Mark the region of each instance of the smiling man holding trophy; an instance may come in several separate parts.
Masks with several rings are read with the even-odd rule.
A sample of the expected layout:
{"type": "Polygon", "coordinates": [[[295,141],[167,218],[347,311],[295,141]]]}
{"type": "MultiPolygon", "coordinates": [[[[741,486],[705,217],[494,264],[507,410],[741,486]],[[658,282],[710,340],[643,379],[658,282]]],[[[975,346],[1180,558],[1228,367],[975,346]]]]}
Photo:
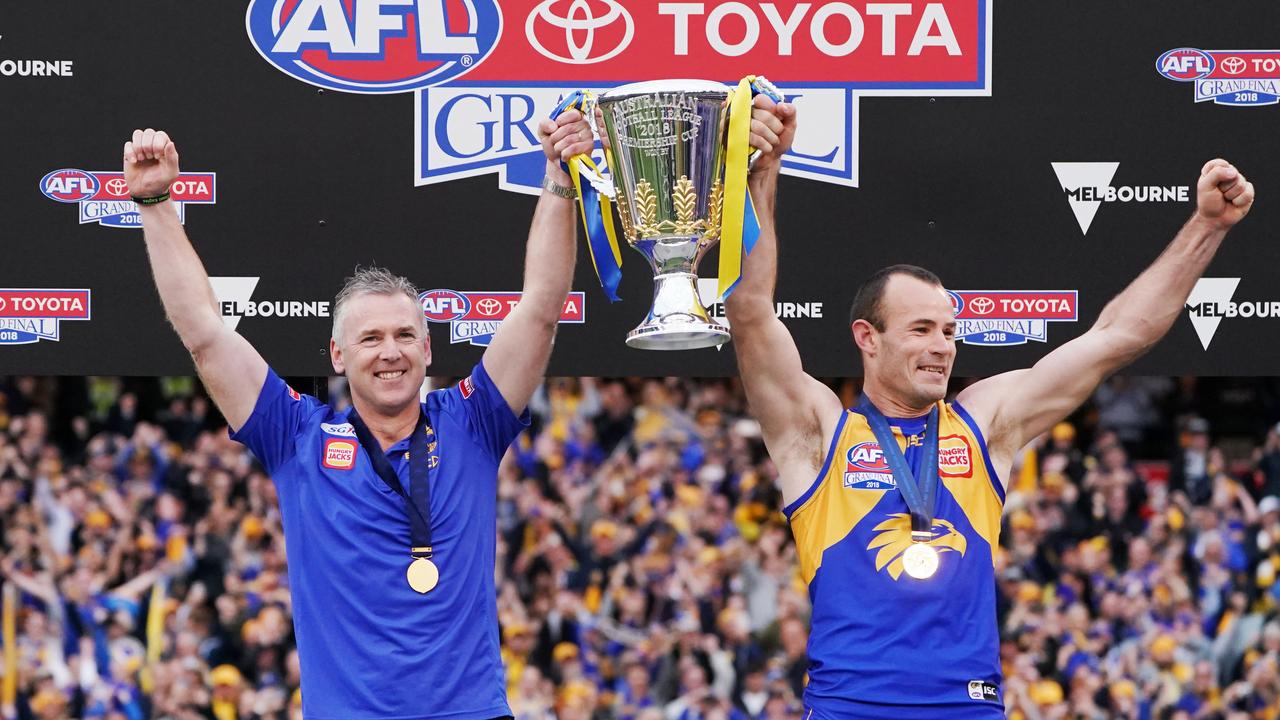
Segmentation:
{"type": "Polygon", "coordinates": [[[938,276],[920,266],[894,265],[874,272],[854,297],[848,325],[864,365],[863,397],[850,409],[824,384],[806,374],[796,344],[773,309],[779,243],[773,221],[780,161],[795,136],[795,111],[787,104],[756,98],[760,134],[774,147],[754,166],[748,183],[762,225],[758,245],[744,268],[741,286],[725,302],[744,388],[774,465],[812,605],[804,720],[1004,718],[994,573],[1005,493],[1015,454],[1082,404],[1105,377],[1127,365],[1157,343],[1183,311],[1188,296],[1231,228],[1249,214],[1255,188],[1233,165],[1217,158],[1202,166],[1195,212],[1160,256],[1104,308],[1091,330],[1054,350],[1031,367],[996,375],[971,385],[949,402],[946,394],[956,352],[955,310],[938,276]]]}

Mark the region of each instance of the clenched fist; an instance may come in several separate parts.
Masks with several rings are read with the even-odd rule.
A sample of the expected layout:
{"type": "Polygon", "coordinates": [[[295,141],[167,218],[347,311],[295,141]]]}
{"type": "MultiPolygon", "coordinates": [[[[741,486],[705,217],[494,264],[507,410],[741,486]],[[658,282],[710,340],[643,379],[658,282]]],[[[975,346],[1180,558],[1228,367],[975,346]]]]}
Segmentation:
{"type": "Polygon", "coordinates": [[[1224,230],[1231,228],[1247,215],[1253,203],[1255,194],[1254,187],[1234,166],[1222,159],[1215,159],[1208,162],[1202,170],[1202,174],[1197,184],[1197,214],[1204,219],[1217,225],[1224,230]]]}
{"type": "Polygon", "coordinates": [[[782,157],[790,148],[794,139],[797,121],[796,109],[793,104],[785,102],[776,103],[762,92],[753,99],[750,146],[761,151],[761,155],[755,162],[752,168],[753,173],[762,172],[780,167],[782,157]]]}
{"type": "Polygon", "coordinates": [[[558,116],[555,120],[545,119],[540,121],[538,129],[539,138],[548,161],[547,174],[559,184],[567,185],[571,182],[568,177],[560,168],[559,162],[567,162],[577,154],[590,154],[594,146],[595,137],[588,122],[578,110],[570,110],[558,116]]]}
{"type": "Polygon", "coordinates": [[[123,151],[123,174],[133,197],[155,197],[164,194],[179,175],[179,156],[174,144],[166,133],[148,128],[144,130],[135,130],[131,141],[125,143],[123,151]]]}

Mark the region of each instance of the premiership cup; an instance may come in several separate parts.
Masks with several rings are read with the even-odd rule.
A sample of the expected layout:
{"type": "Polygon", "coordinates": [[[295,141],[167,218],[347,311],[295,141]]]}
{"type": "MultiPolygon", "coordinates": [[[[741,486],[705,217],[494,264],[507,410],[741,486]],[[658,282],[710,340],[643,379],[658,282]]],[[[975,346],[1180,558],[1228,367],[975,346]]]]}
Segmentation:
{"type": "Polygon", "coordinates": [[[611,152],[610,163],[616,204],[627,243],[649,260],[654,276],[654,297],[645,321],[627,334],[626,345],[639,349],[680,350],[719,346],[731,339],[728,328],[712,319],[699,299],[697,267],[704,254],[719,241],[721,232],[730,89],[721,83],[692,80],[663,80],[624,85],[600,95],[598,102],[611,152]]]}

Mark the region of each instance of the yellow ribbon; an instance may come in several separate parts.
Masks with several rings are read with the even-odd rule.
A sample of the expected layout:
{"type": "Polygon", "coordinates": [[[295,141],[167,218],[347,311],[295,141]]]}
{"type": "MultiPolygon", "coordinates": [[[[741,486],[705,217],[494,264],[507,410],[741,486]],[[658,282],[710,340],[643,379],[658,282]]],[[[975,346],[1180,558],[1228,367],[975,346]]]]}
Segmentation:
{"type": "Polygon", "coordinates": [[[0,700],[6,707],[12,707],[16,701],[18,666],[18,652],[15,639],[16,631],[16,606],[17,596],[16,589],[11,582],[6,582],[3,587],[2,633],[4,648],[4,675],[2,692],[0,690],[0,700]]]}
{"type": "Polygon", "coordinates": [[[726,153],[725,184],[719,259],[718,297],[724,297],[726,291],[736,283],[741,273],[743,246],[743,228],[747,199],[748,160],[751,151],[750,140],[752,97],[752,85],[756,76],[746,76],[740,82],[730,99],[729,126],[726,153]]]}
{"type": "MultiPolygon", "coordinates": [[[[580,154],[572,157],[569,165],[570,175],[579,199],[578,204],[585,228],[591,227],[586,208],[586,196],[583,192],[583,182],[579,167],[586,166],[598,175],[602,174],[599,168],[587,154],[580,154]]],[[[613,221],[613,216],[610,199],[604,193],[596,193],[600,206],[601,218],[615,266],[621,266],[622,258],[613,221]]],[[[599,269],[594,252],[589,253],[598,276],[600,275],[599,269]]]]}
{"type": "MultiPolygon", "coordinates": [[[[582,180],[582,168],[588,168],[598,176],[603,175],[587,152],[572,156],[565,165],[578,196],[578,204],[588,242],[588,248],[594,269],[610,301],[618,301],[616,292],[620,279],[620,269],[622,258],[613,219],[612,204],[608,196],[582,180]],[[588,206],[594,198],[598,204],[598,208],[588,206]],[[601,267],[611,259],[611,265],[601,267]],[[612,256],[606,258],[606,252],[612,256]]],[[[575,93],[565,100],[553,115],[553,119],[565,110],[576,109],[587,119],[593,105],[594,94],[584,90],[575,93]]],[[[608,167],[612,167],[611,158],[608,167]]]]}
{"type": "Polygon", "coordinates": [[[164,644],[163,640],[164,620],[166,613],[166,580],[160,579],[152,588],[146,625],[147,644],[146,649],[146,663],[140,678],[140,688],[145,693],[151,693],[153,685],[152,668],[159,664],[164,644]]]}

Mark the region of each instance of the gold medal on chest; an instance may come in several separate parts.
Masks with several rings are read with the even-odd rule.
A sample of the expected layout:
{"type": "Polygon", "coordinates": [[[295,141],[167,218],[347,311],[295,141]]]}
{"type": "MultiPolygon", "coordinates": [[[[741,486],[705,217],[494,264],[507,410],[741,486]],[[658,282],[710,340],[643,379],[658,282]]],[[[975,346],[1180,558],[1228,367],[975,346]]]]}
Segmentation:
{"type": "Polygon", "coordinates": [[[429,558],[416,558],[408,567],[406,575],[409,586],[418,593],[424,594],[432,590],[439,582],[439,572],[437,567],[429,558]]]}
{"type": "Polygon", "coordinates": [[[908,575],[916,579],[927,579],[933,576],[939,567],[939,555],[936,549],[930,545],[919,543],[914,543],[902,554],[903,568],[908,575]]]}

